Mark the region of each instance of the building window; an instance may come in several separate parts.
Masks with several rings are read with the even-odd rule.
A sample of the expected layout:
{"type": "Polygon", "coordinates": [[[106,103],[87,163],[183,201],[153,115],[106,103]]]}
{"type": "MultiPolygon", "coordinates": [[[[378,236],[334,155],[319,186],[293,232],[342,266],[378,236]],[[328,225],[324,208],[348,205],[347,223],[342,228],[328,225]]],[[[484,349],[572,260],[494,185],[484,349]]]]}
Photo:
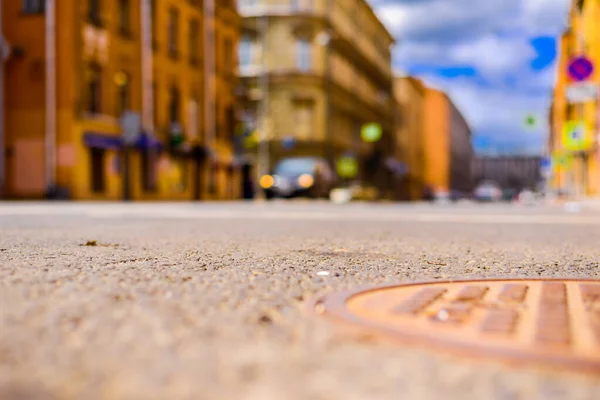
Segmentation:
{"type": "Polygon", "coordinates": [[[174,58],[178,58],[179,45],[178,41],[179,19],[179,15],[177,10],[173,8],[169,9],[168,30],[168,45],[169,53],[170,57],[174,58]]]}
{"type": "Polygon", "coordinates": [[[193,95],[188,103],[187,116],[188,121],[187,132],[191,137],[197,137],[199,133],[198,114],[199,108],[199,104],[196,95],[193,95]]]}
{"type": "Polygon", "coordinates": [[[85,110],[90,113],[94,114],[98,114],[102,112],[102,89],[101,91],[102,83],[102,69],[96,64],[92,64],[88,67],[86,79],[86,105],[85,110]]]}
{"type": "Polygon", "coordinates": [[[172,123],[176,123],[180,121],[180,93],[177,87],[173,86],[170,90],[169,111],[169,121],[172,125],[172,123]]]}
{"type": "Polygon", "coordinates": [[[131,80],[130,75],[122,71],[117,73],[115,79],[117,86],[117,94],[116,105],[117,103],[116,115],[120,116],[127,110],[131,107],[130,101],[131,91],[131,80]]]}
{"type": "Polygon", "coordinates": [[[232,105],[228,105],[226,109],[226,114],[225,118],[226,124],[226,133],[229,140],[230,140],[232,144],[235,137],[235,126],[236,124],[235,113],[234,109],[232,105]]]}
{"type": "Polygon", "coordinates": [[[576,6],[579,13],[582,13],[585,3],[585,0],[577,0],[576,2],[576,6]]]}
{"type": "Polygon", "coordinates": [[[312,49],[310,41],[306,38],[298,38],[296,42],[296,66],[299,70],[304,71],[309,71],[312,67],[312,49]]]}
{"type": "Polygon", "coordinates": [[[100,5],[101,0],[88,0],[88,16],[89,22],[97,26],[101,26],[101,12],[100,14],[101,3],[100,5]]]}
{"type": "Polygon", "coordinates": [[[296,128],[296,136],[300,139],[308,139],[313,137],[314,123],[314,101],[309,99],[299,99],[294,101],[295,124],[296,128]]]}
{"type": "Polygon", "coordinates": [[[131,35],[131,23],[130,4],[129,0],[119,0],[118,18],[119,24],[119,30],[121,35],[128,37],[131,35]]]}
{"type": "Polygon", "coordinates": [[[190,63],[193,65],[199,65],[200,43],[200,24],[198,19],[191,19],[189,27],[189,39],[188,37],[190,63]]]}
{"type": "Polygon", "coordinates": [[[105,188],[105,150],[97,148],[90,148],[91,164],[91,188],[93,193],[100,193],[104,192],[105,188]]]}
{"type": "Polygon", "coordinates": [[[239,62],[240,66],[249,66],[253,64],[253,39],[248,36],[243,36],[240,41],[239,48],[239,62]]]}
{"type": "Polygon", "coordinates": [[[22,9],[23,13],[29,14],[33,14],[44,13],[45,11],[45,0],[23,0],[22,3],[22,9]]]}

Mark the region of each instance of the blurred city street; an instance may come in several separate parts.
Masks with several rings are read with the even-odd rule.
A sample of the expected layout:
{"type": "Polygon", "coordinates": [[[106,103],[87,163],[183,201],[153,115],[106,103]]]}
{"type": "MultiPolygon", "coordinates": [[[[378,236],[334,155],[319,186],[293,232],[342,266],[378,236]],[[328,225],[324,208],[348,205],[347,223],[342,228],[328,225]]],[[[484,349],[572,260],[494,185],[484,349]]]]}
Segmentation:
{"type": "Polygon", "coordinates": [[[379,284],[481,277],[560,277],[599,278],[600,212],[587,204],[525,206],[516,204],[351,203],[343,205],[301,200],[294,201],[209,203],[0,203],[0,398],[31,399],[61,398],[194,399],[396,399],[400,398],[557,399],[596,399],[600,389],[597,378],[535,368],[511,368],[493,360],[472,360],[417,346],[391,345],[364,338],[358,341],[340,335],[333,324],[307,312],[308,304],[319,293],[379,284]]]}
{"type": "Polygon", "coordinates": [[[477,400],[600,399],[600,24],[600,0],[467,1],[463,0],[173,0],[0,1],[0,400],[61,399],[273,400],[472,399],[477,400]]]}

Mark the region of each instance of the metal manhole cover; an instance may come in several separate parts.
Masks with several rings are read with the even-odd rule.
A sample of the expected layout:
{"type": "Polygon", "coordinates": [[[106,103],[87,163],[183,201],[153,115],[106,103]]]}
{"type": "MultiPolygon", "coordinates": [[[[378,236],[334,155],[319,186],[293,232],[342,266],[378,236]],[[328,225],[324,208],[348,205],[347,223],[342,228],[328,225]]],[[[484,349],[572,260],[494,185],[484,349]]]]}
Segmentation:
{"type": "Polygon", "coordinates": [[[366,329],[369,333],[412,343],[420,343],[467,355],[497,357],[507,361],[540,363],[547,366],[564,367],[600,374],[600,280],[487,280],[421,283],[382,287],[353,292],[328,295],[317,300],[314,306],[317,313],[366,329]]]}

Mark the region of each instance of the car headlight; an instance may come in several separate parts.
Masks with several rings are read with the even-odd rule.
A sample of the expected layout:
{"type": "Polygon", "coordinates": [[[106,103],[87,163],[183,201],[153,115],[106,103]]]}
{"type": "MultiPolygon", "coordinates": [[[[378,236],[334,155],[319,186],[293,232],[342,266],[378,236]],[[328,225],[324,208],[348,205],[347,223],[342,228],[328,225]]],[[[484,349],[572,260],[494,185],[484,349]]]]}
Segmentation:
{"type": "Polygon", "coordinates": [[[303,188],[307,188],[311,187],[314,183],[314,179],[311,175],[307,174],[302,174],[298,179],[298,184],[303,188]]]}
{"type": "Polygon", "coordinates": [[[259,181],[260,186],[264,189],[268,189],[272,187],[274,183],[274,179],[272,176],[268,175],[265,175],[261,177],[259,181]]]}

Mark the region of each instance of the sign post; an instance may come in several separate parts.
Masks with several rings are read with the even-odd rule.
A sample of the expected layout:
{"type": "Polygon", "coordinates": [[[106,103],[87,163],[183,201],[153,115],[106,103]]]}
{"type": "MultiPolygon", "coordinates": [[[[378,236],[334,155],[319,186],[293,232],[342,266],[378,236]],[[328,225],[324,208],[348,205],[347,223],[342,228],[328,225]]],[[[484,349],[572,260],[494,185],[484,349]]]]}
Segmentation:
{"type": "Polygon", "coordinates": [[[130,160],[130,148],[138,141],[141,129],[141,118],[139,114],[131,111],[125,111],[122,116],[120,122],[122,132],[123,146],[123,166],[122,164],[123,200],[127,201],[131,200],[130,176],[129,172],[130,160]]]}
{"type": "Polygon", "coordinates": [[[594,101],[598,99],[599,87],[598,83],[592,82],[579,82],[571,85],[567,87],[565,93],[567,100],[569,104],[573,104],[584,103],[588,101],[594,101]]]}

